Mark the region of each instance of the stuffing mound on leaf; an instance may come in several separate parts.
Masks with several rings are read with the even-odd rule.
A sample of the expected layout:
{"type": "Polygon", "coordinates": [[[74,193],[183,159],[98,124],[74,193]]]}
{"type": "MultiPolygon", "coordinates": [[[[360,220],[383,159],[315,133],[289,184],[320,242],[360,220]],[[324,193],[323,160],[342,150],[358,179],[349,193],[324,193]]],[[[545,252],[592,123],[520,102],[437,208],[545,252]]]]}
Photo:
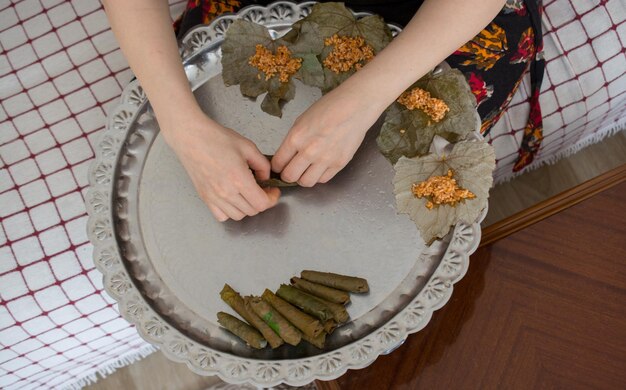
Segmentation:
{"type": "Polygon", "coordinates": [[[245,20],[235,20],[226,32],[222,48],[222,77],[226,86],[239,85],[242,95],[253,98],[266,94],[261,103],[261,109],[269,114],[281,117],[283,104],[295,97],[296,88],[293,79],[299,79],[305,84],[322,87],[324,80],[323,68],[317,56],[325,47],[315,24],[303,22],[298,31],[275,40],[264,26],[245,20]]]}
{"type": "Polygon", "coordinates": [[[383,19],[376,14],[358,18],[341,3],[328,2],[330,3],[318,3],[313,6],[309,15],[300,21],[295,23],[293,27],[293,31],[300,31],[303,23],[310,23],[314,24],[322,40],[323,49],[318,57],[323,67],[324,82],[321,87],[322,93],[326,93],[337,87],[386,46],[392,39],[391,31],[383,19]]]}
{"type": "Polygon", "coordinates": [[[437,238],[443,238],[457,222],[474,223],[487,204],[489,190],[493,182],[492,173],[495,167],[495,153],[492,146],[483,141],[461,141],[454,144],[449,143],[439,136],[435,136],[430,153],[420,157],[407,158],[402,156],[394,166],[396,172],[393,180],[398,212],[408,214],[418,228],[422,237],[429,246],[437,238]]]}
{"type": "Polygon", "coordinates": [[[396,101],[410,110],[420,109],[435,122],[441,121],[450,109],[446,103],[441,99],[431,97],[430,93],[418,87],[417,87],[403,93],[396,101]]]}
{"type": "Polygon", "coordinates": [[[277,48],[275,55],[261,44],[257,44],[255,54],[249,59],[248,63],[258,69],[265,74],[265,80],[268,80],[278,74],[280,82],[287,83],[290,77],[296,73],[301,68],[302,58],[294,58],[291,56],[291,52],[286,46],[282,45],[277,48]]]}
{"type": "Polygon", "coordinates": [[[440,205],[446,204],[454,207],[457,203],[466,199],[472,199],[477,196],[470,191],[459,187],[456,181],[453,177],[453,171],[449,168],[446,175],[441,175],[433,176],[426,180],[419,183],[413,183],[411,190],[415,197],[420,198],[424,197],[428,200],[424,207],[431,209],[440,205]]]}
{"type": "Polygon", "coordinates": [[[351,71],[352,69],[359,70],[363,65],[374,57],[374,50],[370,45],[366,44],[364,39],[360,36],[354,37],[340,36],[336,34],[324,40],[325,46],[332,46],[332,50],[324,60],[323,65],[327,68],[336,73],[351,71]]]}
{"type": "Polygon", "coordinates": [[[427,74],[415,83],[404,93],[386,111],[384,122],[377,138],[377,144],[382,154],[394,165],[401,156],[410,157],[421,156],[427,153],[434,136],[440,136],[451,142],[456,142],[463,139],[477,128],[480,119],[476,110],[476,100],[462,72],[456,69],[449,69],[439,72],[427,74]]]}

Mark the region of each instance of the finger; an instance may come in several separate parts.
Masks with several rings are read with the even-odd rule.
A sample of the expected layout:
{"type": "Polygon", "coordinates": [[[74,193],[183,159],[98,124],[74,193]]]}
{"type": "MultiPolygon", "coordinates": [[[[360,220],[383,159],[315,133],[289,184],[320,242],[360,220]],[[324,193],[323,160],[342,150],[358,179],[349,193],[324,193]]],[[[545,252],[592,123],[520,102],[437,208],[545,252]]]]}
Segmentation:
{"type": "Polygon", "coordinates": [[[311,164],[309,160],[304,158],[301,153],[298,153],[289,163],[282,171],[281,176],[282,180],[289,182],[297,182],[303,174],[311,164]]]}
{"type": "Polygon", "coordinates": [[[217,202],[217,207],[218,207],[231,219],[238,221],[244,218],[245,217],[245,213],[244,213],[235,206],[231,204],[226,201],[221,201],[217,202]]]}
{"type": "Polygon", "coordinates": [[[304,187],[311,187],[318,183],[322,175],[326,172],[327,168],[325,165],[319,164],[311,164],[297,182],[304,187]]]}
{"type": "Polygon", "coordinates": [[[294,157],[297,153],[296,147],[292,145],[290,141],[286,138],[280,146],[272,159],[271,164],[273,172],[282,172],[283,170],[289,163],[294,157]]]}
{"type": "Polygon", "coordinates": [[[272,207],[276,205],[280,197],[281,193],[280,189],[276,187],[270,187],[262,189],[267,193],[267,194],[270,201],[270,207],[272,207]]]}
{"type": "Polygon", "coordinates": [[[254,208],[241,194],[240,194],[232,198],[231,201],[230,199],[231,204],[248,216],[252,216],[257,215],[259,211],[254,208]]]}
{"type": "Polygon", "coordinates": [[[341,169],[335,168],[328,168],[321,176],[319,180],[320,183],[326,183],[332,179],[341,169]]]}
{"type": "Polygon", "coordinates": [[[275,188],[276,191],[268,191],[269,189],[262,189],[256,182],[252,181],[244,186],[241,190],[242,197],[258,212],[260,212],[272,207],[276,204],[280,195],[280,190],[275,188]]]}
{"type": "Polygon", "coordinates": [[[246,159],[249,166],[254,172],[257,179],[261,180],[265,180],[269,179],[270,175],[270,171],[271,167],[270,162],[255,146],[254,149],[248,152],[246,159]]]}
{"type": "Polygon", "coordinates": [[[207,206],[214,216],[219,222],[223,222],[229,219],[227,215],[218,207],[214,205],[210,204],[207,205],[207,206]]]}

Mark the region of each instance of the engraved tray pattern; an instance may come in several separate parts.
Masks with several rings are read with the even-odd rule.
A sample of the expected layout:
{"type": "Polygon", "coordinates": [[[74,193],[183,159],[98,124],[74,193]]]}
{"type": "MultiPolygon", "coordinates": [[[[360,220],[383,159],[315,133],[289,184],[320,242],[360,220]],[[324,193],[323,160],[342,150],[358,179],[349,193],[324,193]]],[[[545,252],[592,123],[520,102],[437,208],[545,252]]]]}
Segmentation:
{"type": "MultiPolygon", "coordinates": [[[[327,352],[315,355],[277,360],[240,356],[210,347],[185,326],[193,327],[188,318],[172,312],[165,303],[172,295],[151,267],[147,254],[136,241],[142,237],[137,222],[132,220],[137,213],[133,200],[139,185],[139,178],[148,152],[158,131],[144,93],[138,82],[134,81],[125,88],[119,104],[109,112],[106,129],[96,151],[96,158],[92,164],[89,177],[90,188],[87,195],[88,235],[94,246],[94,262],[103,275],[105,290],[118,301],[121,315],[135,325],[142,338],[157,346],[172,360],[186,363],[193,372],[204,375],[217,375],[228,383],[250,383],[265,387],[284,383],[294,386],[304,385],[316,379],[327,380],[337,378],[348,370],[366,367],[380,355],[389,353],[401,345],[408,335],[424,328],[435,310],[441,308],[451,296],[453,284],[462,278],[468,267],[470,254],[474,252],[480,241],[480,221],[470,225],[459,223],[445,239],[437,241],[422,253],[419,260],[432,268],[416,293],[393,312],[385,308],[385,322],[356,340],[327,352]],[[184,325],[175,326],[177,320],[184,325]]],[[[220,58],[211,47],[218,47],[229,24],[236,18],[243,18],[272,27],[289,25],[307,15],[314,2],[297,4],[281,1],[265,7],[253,6],[244,8],[238,14],[220,16],[209,25],[195,28],[183,39],[181,51],[186,72],[194,89],[216,74],[214,69],[220,58]]],[[[390,26],[395,35],[400,31],[396,26],[390,26]]]]}

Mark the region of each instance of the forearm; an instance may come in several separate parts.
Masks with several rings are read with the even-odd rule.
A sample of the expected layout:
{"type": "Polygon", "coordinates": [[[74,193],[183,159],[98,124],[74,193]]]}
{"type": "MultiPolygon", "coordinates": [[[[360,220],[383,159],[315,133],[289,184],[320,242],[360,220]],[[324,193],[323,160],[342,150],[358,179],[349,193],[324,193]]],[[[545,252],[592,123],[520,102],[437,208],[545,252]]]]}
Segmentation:
{"type": "Polygon", "coordinates": [[[155,112],[161,128],[167,138],[168,132],[177,127],[177,121],[188,112],[199,111],[198,105],[192,93],[182,66],[166,0],[103,0],[104,4],[112,29],[131,68],[141,84],[155,112]]]}
{"type": "Polygon", "coordinates": [[[366,96],[381,112],[412,84],[477,34],[494,18],[504,5],[504,0],[426,0],[410,22],[396,38],[369,63],[343,83],[340,87],[359,96],[366,96]]]}

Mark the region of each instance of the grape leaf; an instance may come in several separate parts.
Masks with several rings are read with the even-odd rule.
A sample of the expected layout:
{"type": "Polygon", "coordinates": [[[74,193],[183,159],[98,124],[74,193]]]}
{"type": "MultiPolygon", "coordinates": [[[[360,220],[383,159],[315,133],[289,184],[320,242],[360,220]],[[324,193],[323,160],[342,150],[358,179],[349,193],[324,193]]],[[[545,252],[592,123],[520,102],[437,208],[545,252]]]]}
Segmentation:
{"type": "MultiPolygon", "coordinates": [[[[270,178],[266,180],[256,180],[257,184],[262,188],[267,187],[293,187],[298,186],[298,182],[287,182],[281,179],[280,173],[277,173],[273,171],[270,171],[270,178]]],[[[263,155],[271,162],[273,155],[263,155]]]]}
{"type": "Polygon", "coordinates": [[[303,59],[301,69],[293,76],[308,85],[321,88],[324,82],[324,75],[322,65],[319,60],[318,56],[324,48],[323,39],[316,24],[305,20],[300,20],[297,28],[293,28],[284,36],[279,41],[290,49],[294,57],[298,57],[303,59]]]}
{"type": "Polygon", "coordinates": [[[384,122],[377,138],[377,143],[381,152],[392,164],[396,163],[401,156],[412,157],[426,154],[434,136],[439,135],[452,142],[464,139],[466,135],[476,130],[477,123],[479,119],[476,109],[476,99],[462,73],[454,68],[435,75],[430,73],[413,84],[408,90],[418,87],[429,92],[432,97],[442,99],[450,109],[441,121],[435,123],[423,111],[418,109],[411,110],[396,101],[387,109],[384,122]]]}
{"type": "Polygon", "coordinates": [[[299,185],[296,183],[287,182],[280,179],[272,178],[271,178],[267,180],[257,180],[257,184],[261,187],[263,188],[268,187],[294,187],[299,185]]]}
{"type": "Polygon", "coordinates": [[[221,47],[222,53],[221,63],[223,68],[222,75],[225,85],[229,86],[239,84],[243,95],[255,98],[268,90],[269,83],[264,77],[258,78],[259,71],[248,63],[249,58],[255,54],[256,50],[256,45],[260,44],[268,48],[273,47],[273,41],[267,29],[260,25],[248,21],[240,20],[236,20],[231,25],[226,32],[224,41],[221,47]]]}
{"type": "Polygon", "coordinates": [[[282,113],[282,104],[292,99],[295,95],[295,86],[291,78],[286,82],[280,82],[277,76],[272,77],[267,81],[264,74],[255,67],[249,64],[249,59],[256,53],[256,45],[261,44],[275,54],[277,48],[284,45],[291,51],[291,57],[303,59],[300,69],[293,76],[310,85],[322,87],[324,79],[322,67],[317,58],[323,47],[323,43],[316,25],[312,23],[303,23],[298,32],[276,40],[272,39],[266,27],[246,20],[236,20],[231,24],[226,33],[222,47],[222,75],[225,85],[239,85],[241,93],[245,96],[255,98],[267,92],[261,104],[262,110],[272,115],[280,117],[282,113]]]}
{"type": "MultiPolygon", "coordinates": [[[[381,17],[377,15],[372,15],[356,19],[352,12],[345,7],[342,3],[318,3],[313,6],[310,14],[302,20],[294,24],[293,28],[294,34],[301,30],[307,22],[311,22],[317,25],[317,29],[320,35],[320,40],[323,45],[323,40],[336,34],[340,36],[359,36],[363,38],[366,44],[370,45],[374,50],[375,54],[382,50],[392,39],[392,35],[387,25],[381,17]]],[[[336,73],[324,68],[324,80],[321,92],[326,93],[335,88],[357,70],[345,72],[336,73]]],[[[319,62],[321,63],[331,51],[333,47],[324,47],[321,53],[319,62]]]]}
{"type": "Polygon", "coordinates": [[[360,36],[373,48],[376,54],[381,50],[392,40],[392,34],[385,22],[379,15],[372,15],[356,19],[352,12],[345,7],[343,3],[318,3],[313,6],[309,15],[301,21],[296,23],[294,28],[298,29],[301,22],[307,21],[317,24],[322,40],[337,34],[341,36],[360,36]]]}
{"type": "Polygon", "coordinates": [[[444,237],[457,222],[474,223],[487,203],[490,188],[493,182],[492,173],[495,168],[495,153],[493,147],[483,141],[461,141],[455,144],[450,144],[441,137],[436,136],[430,154],[414,158],[401,157],[394,167],[396,173],[393,180],[398,212],[408,214],[418,228],[423,239],[430,245],[435,239],[444,237]],[[446,175],[449,169],[453,170],[455,180],[460,187],[470,190],[477,198],[464,200],[454,206],[446,205],[440,205],[431,209],[426,208],[427,198],[416,198],[412,191],[412,184],[422,182],[433,176],[446,175]],[[445,145],[441,147],[433,147],[437,145],[445,145]]]}

